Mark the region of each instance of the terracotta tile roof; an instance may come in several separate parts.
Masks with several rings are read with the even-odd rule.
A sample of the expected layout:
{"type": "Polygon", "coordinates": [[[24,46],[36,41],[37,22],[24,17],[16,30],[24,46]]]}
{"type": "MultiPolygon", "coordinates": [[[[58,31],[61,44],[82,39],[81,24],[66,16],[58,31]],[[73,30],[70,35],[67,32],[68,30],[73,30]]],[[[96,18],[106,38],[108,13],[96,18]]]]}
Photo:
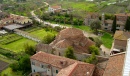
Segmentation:
{"type": "Polygon", "coordinates": [[[56,67],[59,68],[63,68],[74,63],[75,62],[77,61],[75,60],[69,59],[67,58],[54,55],[43,52],[39,51],[41,52],[36,53],[35,55],[31,56],[31,59],[33,59],[44,63],[51,64],[51,65],[56,67]],[[67,61],[66,65],[64,65],[64,66],[59,63],[62,62],[66,62],[67,61]]]}
{"type": "Polygon", "coordinates": [[[121,25],[125,25],[125,21],[117,21],[116,24],[121,25]]]}
{"type": "Polygon", "coordinates": [[[119,53],[121,54],[117,54],[110,57],[109,59],[104,73],[103,76],[122,76],[122,74],[124,62],[125,53],[119,53]]]}
{"type": "Polygon", "coordinates": [[[61,70],[57,76],[86,76],[85,74],[88,72],[89,72],[89,75],[88,76],[91,76],[93,73],[95,66],[92,64],[86,63],[71,59],[63,57],[50,54],[43,52],[39,52],[35,54],[36,55],[31,56],[31,59],[39,61],[45,63],[50,64],[55,67],[62,69],[61,70]],[[64,65],[60,63],[63,62],[64,64],[64,65]]]}
{"type": "Polygon", "coordinates": [[[73,43],[70,41],[65,39],[63,40],[62,40],[56,43],[55,46],[57,48],[65,48],[71,46],[73,43]]]}
{"type": "Polygon", "coordinates": [[[104,23],[107,23],[112,24],[113,22],[114,21],[109,19],[104,21],[106,22],[104,23]]]}
{"type": "Polygon", "coordinates": [[[55,6],[51,6],[51,8],[56,9],[60,9],[62,7],[57,5],[55,6]]]}
{"type": "Polygon", "coordinates": [[[114,39],[123,40],[128,40],[126,39],[130,38],[130,32],[118,31],[116,31],[114,35],[114,39]]]}
{"type": "Polygon", "coordinates": [[[84,33],[80,30],[75,28],[67,28],[63,30],[61,32],[60,30],[59,37],[61,39],[63,39],[72,37],[84,35],[82,34],[84,33]]]}
{"type": "Polygon", "coordinates": [[[93,72],[95,67],[92,65],[87,65],[84,63],[78,63],[76,67],[75,66],[74,71],[73,69],[69,76],[92,76],[93,72]]]}
{"type": "Polygon", "coordinates": [[[87,63],[79,63],[77,62],[61,70],[56,76],[92,76],[93,72],[95,67],[93,65],[89,65],[89,66],[85,64],[87,63]],[[87,73],[88,71],[88,75],[87,73]]]}
{"type": "Polygon", "coordinates": [[[119,40],[115,39],[114,41],[114,45],[115,45],[118,46],[116,45],[126,47],[127,43],[127,40],[119,40]]]}
{"type": "Polygon", "coordinates": [[[130,16],[130,13],[120,13],[118,14],[114,14],[117,16],[130,16]]]}

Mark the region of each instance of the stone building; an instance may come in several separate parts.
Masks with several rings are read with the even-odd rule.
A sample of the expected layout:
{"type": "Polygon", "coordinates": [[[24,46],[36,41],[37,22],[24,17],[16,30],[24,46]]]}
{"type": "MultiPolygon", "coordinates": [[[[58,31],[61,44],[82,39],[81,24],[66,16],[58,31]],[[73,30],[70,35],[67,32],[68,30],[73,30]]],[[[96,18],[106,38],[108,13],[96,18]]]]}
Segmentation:
{"type": "Polygon", "coordinates": [[[32,75],[35,76],[92,76],[93,74],[93,70],[94,72],[95,65],[87,63],[82,62],[75,60],[67,58],[54,55],[43,52],[39,52],[37,53],[30,58],[31,62],[32,74],[29,75],[32,76],[32,75]]]}
{"type": "Polygon", "coordinates": [[[50,42],[50,46],[56,50],[54,53],[57,55],[60,55],[58,54],[63,55],[64,55],[65,50],[70,46],[74,48],[74,52],[77,53],[91,53],[88,51],[89,47],[90,46],[95,44],[95,43],[89,39],[85,37],[82,31],[78,29],[74,28],[69,28],[65,29],[61,31],[60,32],[56,37],[54,41],[51,43],[50,42]]]}

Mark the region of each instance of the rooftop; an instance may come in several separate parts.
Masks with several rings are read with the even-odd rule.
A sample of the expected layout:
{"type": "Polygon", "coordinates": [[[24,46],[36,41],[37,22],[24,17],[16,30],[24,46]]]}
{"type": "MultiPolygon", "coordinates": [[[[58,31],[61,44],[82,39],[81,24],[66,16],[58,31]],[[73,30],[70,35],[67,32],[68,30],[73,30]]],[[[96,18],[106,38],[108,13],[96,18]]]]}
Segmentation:
{"type": "Polygon", "coordinates": [[[103,75],[104,76],[122,76],[122,74],[124,63],[125,53],[121,53],[114,55],[109,58],[105,71],[103,75]]]}
{"type": "Polygon", "coordinates": [[[88,76],[91,76],[93,73],[95,66],[92,64],[86,63],[71,59],[63,57],[50,54],[43,52],[39,52],[35,54],[36,55],[31,56],[31,59],[39,61],[47,64],[51,64],[53,66],[61,69],[57,75],[58,76],[86,76],[87,71],[89,73],[88,76]],[[64,65],[62,64],[61,63],[61,62],[66,63],[64,65]]]}
{"type": "Polygon", "coordinates": [[[130,32],[118,31],[116,31],[114,35],[114,39],[121,40],[128,40],[126,39],[130,38],[130,32]]]}

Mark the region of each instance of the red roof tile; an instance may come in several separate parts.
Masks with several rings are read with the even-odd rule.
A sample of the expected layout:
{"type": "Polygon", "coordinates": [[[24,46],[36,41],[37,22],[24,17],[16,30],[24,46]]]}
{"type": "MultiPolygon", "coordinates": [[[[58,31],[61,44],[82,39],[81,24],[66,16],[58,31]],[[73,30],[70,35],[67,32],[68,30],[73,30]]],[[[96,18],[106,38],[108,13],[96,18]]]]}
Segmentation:
{"type": "Polygon", "coordinates": [[[55,67],[59,68],[62,70],[56,75],[59,76],[86,76],[86,73],[89,72],[89,75],[87,76],[91,76],[94,70],[95,66],[92,64],[86,63],[71,59],[67,58],[54,55],[43,52],[39,52],[35,54],[36,55],[31,56],[31,59],[39,61],[45,63],[50,64],[55,67]],[[64,65],[59,62],[65,62],[65,64],[64,65]]]}
{"type": "Polygon", "coordinates": [[[122,73],[124,62],[125,53],[119,53],[121,54],[114,55],[109,58],[105,71],[103,75],[104,76],[122,76],[122,73]]]}

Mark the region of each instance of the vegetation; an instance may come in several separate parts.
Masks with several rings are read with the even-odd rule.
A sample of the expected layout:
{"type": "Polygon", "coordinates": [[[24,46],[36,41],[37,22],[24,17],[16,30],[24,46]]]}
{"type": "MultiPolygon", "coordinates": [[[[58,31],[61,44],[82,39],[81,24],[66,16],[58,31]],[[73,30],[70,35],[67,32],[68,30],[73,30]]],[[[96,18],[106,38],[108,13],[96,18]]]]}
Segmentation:
{"type": "Polygon", "coordinates": [[[42,15],[42,19],[48,21],[53,21],[57,23],[69,24],[76,25],[82,25],[83,23],[83,19],[79,17],[75,16],[74,15],[65,13],[66,14],[55,13],[57,14],[49,13],[45,13],[42,15]]]}
{"type": "Polygon", "coordinates": [[[75,50],[71,47],[68,47],[65,52],[65,55],[64,56],[71,59],[76,59],[76,58],[73,51],[75,50]]]}
{"type": "Polygon", "coordinates": [[[130,31],[130,25],[129,27],[130,23],[130,17],[128,17],[125,25],[125,29],[126,31],[130,31]]]}
{"type": "Polygon", "coordinates": [[[30,11],[31,13],[31,11],[36,9],[44,5],[43,1],[39,0],[38,1],[36,0],[27,0],[29,1],[23,0],[10,0],[6,1],[2,4],[4,4],[2,11],[3,11],[15,14],[20,15],[27,16],[31,17],[30,11]]]}
{"type": "Polygon", "coordinates": [[[97,47],[94,45],[93,45],[89,47],[89,50],[92,55],[94,52],[95,55],[99,55],[99,51],[98,47],[97,47]]]}
{"type": "Polygon", "coordinates": [[[112,45],[113,39],[112,35],[109,33],[105,32],[103,35],[102,37],[101,35],[101,39],[105,47],[109,48],[110,49],[112,45]]]}
{"type": "Polygon", "coordinates": [[[55,35],[50,34],[48,33],[45,37],[44,35],[42,42],[45,44],[49,44],[55,39],[55,35]]]}
{"type": "Polygon", "coordinates": [[[24,74],[31,71],[31,65],[30,67],[31,63],[30,65],[30,59],[28,55],[25,55],[19,59],[18,62],[15,62],[10,65],[10,67],[11,67],[13,71],[22,71],[23,73],[24,74]]]}
{"type": "Polygon", "coordinates": [[[95,64],[97,63],[97,59],[95,55],[95,53],[92,53],[90,57],[85,59],[84,62],[88,63],[95,64]]]}
{"type": "Polygon", "coordinates": [[[112,25],[112,29],[113,35],[115,33],[117,25],[116,22],[116,17],[115,15],[114,20],[112,25]]]}
{"type": "Polygon", "coordinates": [[[36,53],[36,49],[34,45],[30,45],[27,43],[24,44],[24,49],[26,54],[32,55],[36,53]]]}
{"type": "Polygon", "coordinates": [[[101,29],[101,24],[99,20],[95,20],[90,24],[90,28],[93,30],[94,30],[95,33],[98,34],[98,29],[101,29]]]}

